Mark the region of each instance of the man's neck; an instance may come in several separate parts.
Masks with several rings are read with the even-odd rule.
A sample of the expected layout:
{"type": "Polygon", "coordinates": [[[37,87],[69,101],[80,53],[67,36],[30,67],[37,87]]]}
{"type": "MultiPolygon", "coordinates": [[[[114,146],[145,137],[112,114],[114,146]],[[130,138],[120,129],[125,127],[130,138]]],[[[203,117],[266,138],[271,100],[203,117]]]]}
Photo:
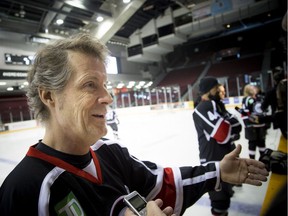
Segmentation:
{"type": "Polygon", "coordinates": [[[204,101],[209,101],[210,99],[208,96],[208,94],[205,94],[201,96],[201,100],[204,101]]]}

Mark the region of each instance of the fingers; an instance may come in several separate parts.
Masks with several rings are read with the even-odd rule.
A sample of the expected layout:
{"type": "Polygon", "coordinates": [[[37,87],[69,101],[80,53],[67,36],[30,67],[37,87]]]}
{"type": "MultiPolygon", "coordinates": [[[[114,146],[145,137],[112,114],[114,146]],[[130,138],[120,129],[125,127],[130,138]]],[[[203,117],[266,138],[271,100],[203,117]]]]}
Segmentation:
{"type": "Polygon", "coordinates": [[[249,173],[248,173],[247,177],[244,182],[244,183],[256,186],[261,186],[262,184],[262,182],[266,182],[267,180],[267,178],[265,176],[257,174],[249,173]]]}
{"type": "Polygon", "coordinates": [[[157,205],[161,208],[163,204],[163,201],[160,199],[156,199],[155,201],[157,205]]]}
{"type": "MultiPolygon", "coordinates": [[[[173,216],[173,208],[169,206],[167,207],[164,209],[163,208],[163,213],[168,216],[173,216]]],[[[156,198],[155,202],[161,209],[162,204],[163,206],[163,201],[161,199],[157,199],[156,198]]]]}
{"type": "Polygon", "coordinates": [[[252,165],[253,166],[261,168],[265,168],[265,164],[259,161],[252,159],[247,159],[246,162],[248,166],[252,165]]]}
{"type": "MultiPolygon", "coordinates": [[[[248,166],[247,168],[248,170],[247,176],[244,181],[244,183],[256,186],[261,186],[262,184],[262,182],[266,182],[267,181],[267,177],[269,174],[269,173],[266,169],[262,167],[262,163],[254,160],[249,160],[249,158],[246,162],[248,166]]],[[[264,166],[265,168],[265,165],[264,166]]]]}
{"type": "Polygon", "coordinates": [[[248,165],[248,173],[261,175],[266,177],[267,175],[268,177],[269,173],[264,166],[264,168],[255,167],[254,165],[250,165],[249,167],[248,165]]]}
{"type": "Polygon", "coordinates": [[[135,216],[135,214],[128,208],[126,208],[124,215],[125,216],[135,216]]]}
{"type": "Polygon", "coordinates": [[[237,152],[238,156],[240,155],[242,148],[242,147],[239,143],[236,147],[237,152]]]}
{"type": "MultiPolygon", "coordinates": [[[[257,177],[260,178],[261,181],[262,177],[264,177],[263,179],[265,178],[266,180],[266,178],[269,174],[270,173],[266,170],[265,165],[265,164],[259,161],[254,160],[250,159],[248,159],[247,158],[246,163],[248,167],[248,173],[252,174],[257,174],[257,177]]],[[[252,175],[254,176],[256,175],[252,175]]]]}
{"type": "Polygon", "coordinates": [[[262,185],[262,182],[266,182],[267,181],[267,177],[269,174],[269,173],[265,168],[265,164],[259,161],[254,160],[250,159],[247,159],[246,162],[248,170],[248,174],[247,177],[244,182],[251,185],[260,186],[262,185]]]}
{"type": "Polygon", "coordinates": [[[259,174],[248,173],[247,177],[244,182],[245,183],[257,186],[261,186],[262,184],[262,182],[266,182],[267,181],[267,177],[259,174]]]}
{"type": "Polygon", "coordinates": [[[227,155],[228,156],[232,158],[239,157],[240,153],[241,153],[242,147],[239,143],[234,150],[227,155]]]}
{"type": "Polygon", "coordinates": [[[174,216],[173,212],[173,208],[169,206],[162,210],[159,208],[163,205],[163,201],[161,199],[157,199],[154,201],[149,201],[147,204],[147,216],[155,216],[153,215],[162,216],[174,216]]]}
{"type": "Polygon", "coordinates": [[[173,213],[173,208],[169,206],[167,207],[164,209],[163,208],[163,213],[168,216],[171,216],[173,213]]]}
{"type": "Polygon", "coordinates": [[[253,174],[250,173],[249,175],[249,179],[256,180],[260,180],[262,182],[266,182],[267,181],[267,177],[259,174],[255,174],[251,173],[253,174]]]}
{"type": "Polygon", "coordinates": [[[244,183],[256,186],[261,186],[262,184],[262,182],[257,180],[254,180],[247,178],[244,183]]]}

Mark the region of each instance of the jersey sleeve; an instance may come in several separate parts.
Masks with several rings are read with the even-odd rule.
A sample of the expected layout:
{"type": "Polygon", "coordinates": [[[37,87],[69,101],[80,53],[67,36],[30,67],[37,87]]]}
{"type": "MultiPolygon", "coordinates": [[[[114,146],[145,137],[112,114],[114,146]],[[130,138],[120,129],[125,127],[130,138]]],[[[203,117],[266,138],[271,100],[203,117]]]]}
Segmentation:
{"type": "Polygon", "coordinates": [[[181,167],[163,167],[153,162],[140,160],[130,154],[125,146],[121,146],[115,143],[113,148],[117,147],[117,157],[117,164],[123,168],[123,179],[125,179],[125,184],[130,192],[134,190],[138,191],[143,196],[148,200],[159,198],[163,200],[165,206],[169,206],[173,207],[176,214],[181,215],[185,210],[193,204],[206,192],[220,188],[220,177],[219,164],[218,162],[205,165],[192,167],[193,166],[181,167]]]}

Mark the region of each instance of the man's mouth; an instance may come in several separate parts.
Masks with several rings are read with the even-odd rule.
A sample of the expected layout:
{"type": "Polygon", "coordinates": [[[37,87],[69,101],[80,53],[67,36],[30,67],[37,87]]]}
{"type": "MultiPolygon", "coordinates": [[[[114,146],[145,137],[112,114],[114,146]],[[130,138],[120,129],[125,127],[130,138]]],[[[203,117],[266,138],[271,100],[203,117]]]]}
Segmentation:
{"type": "Polygon", "coordinates": [[[93,116],[97,118],[105,118],[105,115],[101,114],[94,114],[93,116]]]}

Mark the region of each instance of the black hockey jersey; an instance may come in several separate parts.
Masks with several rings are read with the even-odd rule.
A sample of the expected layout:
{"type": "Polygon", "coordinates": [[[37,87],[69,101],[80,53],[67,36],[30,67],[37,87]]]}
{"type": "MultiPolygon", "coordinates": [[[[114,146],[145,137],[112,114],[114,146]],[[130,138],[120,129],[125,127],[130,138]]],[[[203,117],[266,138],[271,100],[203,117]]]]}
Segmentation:
{"type": "Polygon", "coordinates": [[[242,128],[241,124],[235,116],[231,114],[220,115],[220,114],[217,110],[217,105],[215,101],[211,100],[207,101],[201,101],[195,109],[193,113],[193,118],[196,130],[197,130],[199,146],[200,162],[205,163],[209,161],[217,161],[221,160],[224,156],[232,151],[235,147],[234,140],[239,139],[240,133],[242,128]]]}
{"type": "Polygon", "coordinates": [[[134,190],[137,191],[148,200],[159,198],[163,199],[165,206],[169,205],[173,207],[176,214],[180,215],[184,213],[185,209],[193,204],[206,192],[220,187],[220,174],[218,162],[196,167],[164,168],[154,163],[146,161],[141,161],[129,154],[128,149],[114,141],[103,139],[93,145],[87,155],[81,156],[69,155],[55,150],[47,146],[40,141],[38,144],[31,146],[25,157],[8,176],[3,183],[0,189],[0,211],[2,216],[21,215],[27,215],[31,216],[36,215],[42,216],[65,215],[87,215],[94,216],[123,215],[125,210],[123,200],[123,196],[134,190]],[[80,163],[84,159],[81,157],[85,157],[85,165],[80,163]]]}
{"type": "Polygon", "coordinates": [[[242,118],[246,128],[253,127],[259,128],[267,126],[264,124],[266,123],[258,123],[252,122],[249,120],[249,116],[251,115],[255,115],[260,117],[264,116],[264,112],[262,110],[261,105],[262,101],[260,100],[254,99],[253,97],[247,96],[242,99],[242,106],[243,110],[248,114],[244,116],[242,116],[242,118]]]}

